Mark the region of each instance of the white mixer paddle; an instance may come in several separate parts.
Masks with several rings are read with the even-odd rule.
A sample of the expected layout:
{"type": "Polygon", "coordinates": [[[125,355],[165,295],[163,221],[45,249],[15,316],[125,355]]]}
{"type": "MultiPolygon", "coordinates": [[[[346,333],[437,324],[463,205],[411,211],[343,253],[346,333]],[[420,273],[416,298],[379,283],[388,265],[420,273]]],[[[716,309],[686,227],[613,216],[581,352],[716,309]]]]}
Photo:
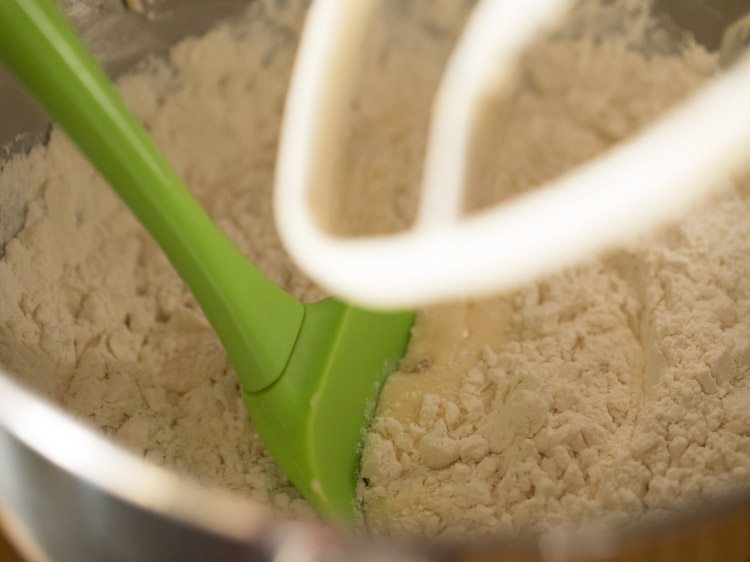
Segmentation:
{"type": "Polygon", "coordinates": [[[750,156],[750,56],[745,55],[728,70],[640,134],[554,180],[512,200],[468,217],[461,217],[461,200],[473,125],[484,100],[512,86],[522,51],[572,4],[572,0],[479,0],[447,65],[435,102],[422,183],[422,199],[417,223],[412,230],[392,235],[346,238],[328,233],[315,218],[310,202],[329,192],[338,138],[350,94],[359,48],[376,4],[374,0],[316,0],[308,15],[287,101],[277,172],[275,211],[281,236],[293,258],[310,277],[333,293],[365,305],[386,308],[418,305],[449,298],[473,296],[510,287],[560,268],[674,216],[724,180],[750,156]]]}

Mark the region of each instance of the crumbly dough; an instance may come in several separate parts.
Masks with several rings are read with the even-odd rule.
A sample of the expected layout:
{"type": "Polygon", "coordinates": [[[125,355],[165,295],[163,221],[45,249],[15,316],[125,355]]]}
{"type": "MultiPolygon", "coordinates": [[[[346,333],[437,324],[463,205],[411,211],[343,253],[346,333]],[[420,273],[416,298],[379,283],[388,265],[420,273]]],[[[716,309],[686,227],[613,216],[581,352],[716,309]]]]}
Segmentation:
{"type": "MultiPolygon", "coordinates": [[[[518,290],[483,301],[449,304],[420,311],[406,358],[386,385],[364,447],[360,492],[368,525],[376,534],[470,536],[607,520],[618,522],[683,507],[690,501],[748,480],[750,467],[750,220],[747,183],[739,181],[676,225],[518,290]]],[[[54,131],[48,144],[7,163],[0,174],[0,198],[26,213],[23,229],[0,213],[0,241],[6,242],[0,262],[0,361],[24,381],[143,457],[189,476],[296,514],[309,510],[271,460],[247,418],[235,376],[219,342],[191,296],[154,243],[61,133],[54,131]]],[[[306,1],[255,1],[244,18],[176,46],[166,61],[152,61],[118,83],[125,98],[212,217],[246,255],[275,281],[305,301],[323,296],[287,259],[273,227],[271,204],[274,160],[283,101],[306,1]]],[[[642,127],[716,71],[714,58],[688,41],[677,50],[655,31],[640,0],[583,3],[570,25],[533,48],[524,64],[523,83],[511,98],[492,105],[481,130],[466,208],[473,210],[525,190],[602,151],[642,127]]],[[[396,231],[413,221],[431,99],[444,61],[472,1],[386,0],[371,32],[341,158],[340,230],[353,233],[396,231]]]]}
{"type": "MultiPolygon", "coordinates": [[[[561,526],[627,521],[648,515],[654,517],[749,480],[750,472],[750,282],[750,216],[747,198],[748,181],[739,181],[669,228],[505,295],[476,302],[440,306],[420,313],[407,356],[385,387],[364,450],[360,491],[370,529],[390,535],[423,534],[462,538],[561,526]]],[[[713,58],[690,42],[670,47],[667,39],[655,32],[651,18],[633,2],[620,2],[603,9],[596,3],[582,4],[576,21],[526,55],[523,85],[510,100],[499,101],[488,110],[476,144],[467,208],[473,210],[513,196],[549,179],[639,130],[666,108],[697,87],[716,70],[713,58]],[[606,26],[631,7],[637,9],[619,20],[621,28],[606,26]]],[[[379,165],[364,151],[358,160],[360,177],[381,177],[379,165]]]]}

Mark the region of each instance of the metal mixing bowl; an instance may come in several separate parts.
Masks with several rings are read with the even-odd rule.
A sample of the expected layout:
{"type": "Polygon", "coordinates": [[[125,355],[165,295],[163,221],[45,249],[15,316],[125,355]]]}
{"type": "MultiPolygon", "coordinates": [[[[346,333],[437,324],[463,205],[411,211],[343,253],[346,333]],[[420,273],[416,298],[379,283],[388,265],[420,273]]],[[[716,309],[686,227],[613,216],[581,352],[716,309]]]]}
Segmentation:
{"type": "MultiPolygon", "coordinates": [[[[447,546],[432,543],[373,540],[314,522],[301,523],[277,520],[269,510],[227,492],[208,490],[122,450],[41,397],[19,385],[11,375],[0,370],[0,514],[7,530],[27,558],[78,562],[111,560],[232,560],[294,562],[325,560],[475,561],[590,560],[750,560],[750,488],[697,506],[691,511],[654,522],[643,522],[619,529],[603,528],[510,540],[501,538],[484,543],[447,546]]],[[[59,0],[110,73],[117,74],[147,53],[164,52],[179,39],[206,29],[212,22],[241,10],[248,0],[141,0],[146,13],[131,12],[119,0],[59,0]]],[[[0,160],[45,140],[50,126],[46,117],[0,67],[0,147],[0,160]]],[[[656,7],[671,17],[671,26],[688,28],[710,48],[716,48],[725,27],[750,8],[746,0],[659,0],[656,7]]],[[[25,209],[24,193],[19,193],[0,208],[0,249],[23,225],[25,209]]]]}

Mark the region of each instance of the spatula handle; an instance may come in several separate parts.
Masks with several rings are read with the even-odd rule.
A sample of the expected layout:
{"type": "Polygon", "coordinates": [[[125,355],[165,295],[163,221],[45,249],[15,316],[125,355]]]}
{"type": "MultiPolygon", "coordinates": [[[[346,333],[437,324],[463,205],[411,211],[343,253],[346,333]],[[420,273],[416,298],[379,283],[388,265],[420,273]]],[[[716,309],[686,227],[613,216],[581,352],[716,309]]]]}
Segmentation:
{"type": "Polygon", "coordinates": [[[269,386],[283,370],[296,339],[304,313],[303,305],[277,287],[244,258],[212,222],[156,148],[142,127],[127,109],[101,69],[51,0],[0,0],[0,56],[60,126],[65,130],[158,242],[179,274],[187,283],[222,340],[246,390],[253,391],[269,386]]]}

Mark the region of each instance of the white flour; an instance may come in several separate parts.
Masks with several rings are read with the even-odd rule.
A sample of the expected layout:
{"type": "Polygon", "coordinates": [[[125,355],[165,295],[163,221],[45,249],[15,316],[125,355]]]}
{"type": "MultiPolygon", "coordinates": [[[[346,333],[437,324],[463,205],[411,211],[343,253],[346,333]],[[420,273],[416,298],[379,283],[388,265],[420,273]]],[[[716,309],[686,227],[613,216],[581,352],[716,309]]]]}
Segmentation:
{"type": "MultiPolygon", "coordinates": [[[[48,145],[10,163],[0,177],[0,194],[20,184],[32,195],[24,230],[7,246],[0,267],[0,358],[22,378],[110,436],[153,460],[208,483],[236,490],[256,500],[282,507],[307,508],[277,469],[248,421],[235,375],[218,340],[190,294],[157,247],[108,188],[60,133],[55,132],[48,145]]],[[[200,40],[186,42],[173,50],[169,64],[154,62],[148,71],[121,80],[121,90],[156,141],[223,230],[265,272],[297,296],[310,301],[321,296],[295,269],[284,255],[271,220],[271,187],[278,126],[287,77],[290,72],[301,9],[280,10],[258,3],[236,31],[223,26],[200,40]]]]}
{"type": "MultiPolygon", "coordinates": [[[[750,382],[746,374],[750,353],[749,298],[750,222],[746,200],[732,192],[688,219],[663,239],[553,277],[508,297],[511,319],[508,332],[500,336],[468,372],[456,375],[455,386],[434,391],[425,385],[431,371],[420,374],[423,397],[413,418],[384,401],[369,439],[362,471],[370,486],[364,492],[370,524],[391,533],[424,532],[431,533],[486,534],[498,528],[520,530],[527,526],[588,522],[603,514],[617,520],[681,506],[701,495],[713,493],[750,477],[750,382]]],[[[469,320],[460,325],[471,334],[476,326],[469,320]]],[[[432,356],[419,354],[423,363],[432,356]]]]}
{"type": "MultiPolygon", "coordinates": [[[[447,305],[420,312],[407,358],[385,388],[364,452],[361,490],[368,525],[377,532],[393,534],[470,535],[592,521],[603,515],[616,522],[672,509],[748,479],[750,471],[750,217],[746,192],[737,184],[667,231],[509,294],[480,302],[447,305]]],[[[6,246],[0,265],[0,360],[25,381],[150,460],[298,514],[308,508],[275,467],[246,418],[236,379],[220,344],[189,293],[154,244],[63,136],[54,132],[49,144],[7,164],[0,175],[0,195],[9,201],[29,200],[25,226],[6,246]]],[[[169,60],[120,81],[124,96],[212,216],[242,250],[275,281],[306,301],[322,296],[286,258],[272,225],[270,202],[279,119],[305,2],[256,2],[247,19],[176,47],[169,60]]],[[[578,17],[597,40],[564,35],[529,54],[524,89],[489,113],[468,206],[486,205],[532,186],[606,148],[646,124],[664,108],[699,85],[713,70],[714,60],[695,46],[646,57],[639,48],[661,40],[639,21],[615,34],[609,22],[622,20],[617,3],[596,20],[578,17]]],[[[342,170],[345,231],[386,231],[401,228],[413,218],[430,99],[446,53],[470,2],[388,2],[389,9],[370,39],[373,46],[362,71],[360,99],[352,107],[352,127],[342,170]]]]}

